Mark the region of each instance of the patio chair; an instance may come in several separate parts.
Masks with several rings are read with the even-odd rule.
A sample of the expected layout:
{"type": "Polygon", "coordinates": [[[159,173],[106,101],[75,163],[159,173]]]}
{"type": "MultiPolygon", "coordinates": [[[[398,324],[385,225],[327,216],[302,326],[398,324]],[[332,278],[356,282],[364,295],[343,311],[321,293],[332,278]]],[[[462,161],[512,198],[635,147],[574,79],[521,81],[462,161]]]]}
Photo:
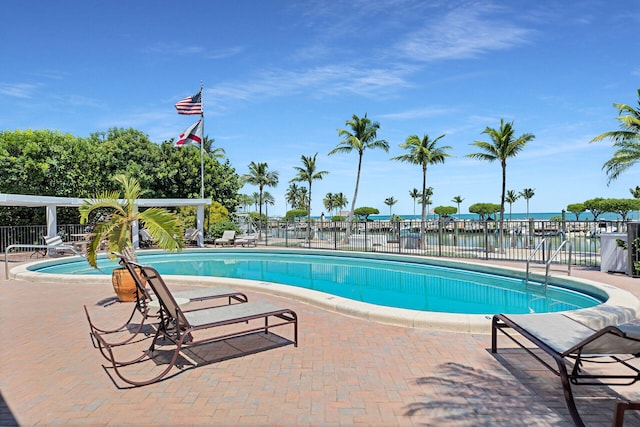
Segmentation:
{"type": "Polygon", "coordinates": [[[256,247],[257,245],[257,236],[255,235],[244,235],[242,236],[234,239],[234,246],[236,246],[240,245],[243,247],[248,246],[252,246],[256,247]]]}
{"type": "Polygon", "coordinates": [[[266,302],[251,302],[208,308],[199,308],[191,310],[183,310],[156,270],[152,267],[131,263],[135,267],[139,268],[141,276],[149,285],[158,298],[161,307],[160,318],[155,335],[149,347],[137,358],[124,362],[116,361],[114,351],[117,346],[106,343],[101,335],[96,336],[99,344],[107,354],[113,370],[121,380],[134,386],[142,386],[157,382],[167,376],[176,363],[182,350],[230,338],[243,336],[257,332],[268,334],[270,329],[281,326],[293,324],[293,345],[298,346],[298,330],[297,315],[293,310],[278,307],[266,302]],[[166,366],[159,374],[148,380],[135,380],[126,376],[122,371],[124,367],[141,362],[151,358],[158,366],[166,362],[166,366]],[[154,360],[155,344],[173,347],[173,352],[167,363],[164,357],[160,360],[154,360]],[[218,327],[245,325],[237,328],[224,328],[220,334],[209,335],[205,332],[218,327]],[[260,319],[258,326],[249,322],[260,319]]]}
{"type": "Polygon", "coordinates": [[[229,245],[233,244],[235,237],[235,233],[237,233],[233,230],[225,230],[220,238],[214,240],[214,246],[216,246],[219,244],[223,246],[225,245],[229,245]]]}
{"type": "Polygon", "coordinates": [[[640,370],[628,363],[629,358],[640,356],[640,319],[623,324],[606,326],[598,329],[594,329],[561,313],[548,313],[544,314],[494,315],[492,323],[492,353],[497,353],[497,331],[501,332],[543,364],[547,368],[560,377],[567,406],[574,422],[578,426],[584,426],[575,403],[571,385],[631,385],[640,379],[640,370]],[[607,362],[620,364],[627,372],[620,374],[588,374],[583,371],[584,364],[588,362],[601,363],[607,362]],[[548,363],[521,342],[520,338],[511,334],[507,329],[512,329],[552,357],[556,363],[557,369],[548,363]],[[622,355],[628,355],[625,359],[622,355]]]}
{"type": "MultiPolygon", "coordinates": [[[[158,311],[160,307],[155,305],[153,298],[146,285],[135,268],[131,260],[134,255],[130,254],[125,255],[113,252],[120,260],[120,264],[127,269],[133,278],[139,292],[136,293],[136,301],[128,318],[119,328],[109,329],[99,328],[92,321],[86,306],[84,306],[85,313],[90,327],[92,340],[98,335],[107,335],[128,331],[132,334],[122,341],[114,342],[109,342],[110,345],[121,345],[133,341],[142,330],[144,326],[145,322],[148,318],[159,318],[158,314],[152,311],[157,307],[158,311]],[[131,323],[137,312],[141,315],[141,319],[138,324],[131,323]]],[[[223,299],[227,298],[227,304],[240,303],[246,303],[248,299],[247,295],[226,286],[218,286],[214,288],[203,288],[174,292],[173,294],[176,300],[188,302],[205,301],[211,301],[223,299]]],[[[157,280],[166,286],[162,277],[158,274],[157,280]]]]}
{"type": "Polygon", "coordinates": [[[78,253],[74,246],[71,242],[67,243],[63,242],[62,237],[58,235],[52,236],[44,236],[43,234],[42,238],[47,248],[39,248],[30,256],[38,255],[45,256],[48,254],[52,255],[57,254],[61,255],[67,253],[71,253],[76,254],[78,253]]]}

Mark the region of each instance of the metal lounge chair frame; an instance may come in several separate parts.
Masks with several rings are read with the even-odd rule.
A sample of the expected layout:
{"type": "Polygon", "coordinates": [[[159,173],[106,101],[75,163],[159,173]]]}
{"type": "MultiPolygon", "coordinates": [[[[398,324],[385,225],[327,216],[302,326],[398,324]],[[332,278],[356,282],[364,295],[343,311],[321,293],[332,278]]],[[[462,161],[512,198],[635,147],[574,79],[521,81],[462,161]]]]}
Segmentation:
{"type": "Polygon", "coordinates": [[[576,426],[584,426],[575,403],[571,385],[630,385],[640,380],[640,371],[619,356],[626,355],[640,356],[640,319],[617,326],[607,326],[598,330],[593,329],[560,313],[549,314],[495,315],[492,321],[492,336],[491,353],[497,353],[497,331],[501,332],[540,362],[551,371],[560,377],[567,407],[576,426]],[[610,363],[618,363],[629,369],[629,374],[611,375],[593,375],[583,372],[584,362],[603,362],[606,357],[610,363]],[[553,358],[558,368],[553,367],[530,349],[509,331],[510,328],[514,330],[553,358]],[[536,322],[543,320],[542,316],[546,316],[547,330],[536,328],[536,322]]]}
{"type": "Polygon", "coordinates": [[[155,335],[148,349],[135,359],[121,362],[116,360],[114,350],[118,345],[107,344],[102,335],[96,337],[107,358],[111,363],[111,367],[118,377],[125,382],[134,386],[142,386],[157,382],[167,376],[176,363],[181,350],[234,337],[246,335],[250,333],[263,331],[266,335],[271,328],[293,324],[293,345],[298,347],[298,326],[297,315],[292,309],[280,308],[265,302],[254,302],[188,310],[182,309],[156,270],[152,267],[129,263],[139,268],[141,276],[145,279],[157,297],[161,307],[155,335]],[[173,354],[165,369],[151,379],[141,381],[130,379],[122,372],[122,368],[152,358],[158,339],[163,339],[163,344],[169,343],[174,347],[173,354]],[[195,338],[205,331],[224,326],[246,324],[248,326],[229,333],[229,331],[211,336],[207,334],[202,338],[195,338]],[[249,325],[248,321],[264,319],[264,324],[260,326],[249,325]]]}
{"type": "MultiPolygon", "coordinates": [[[[151,313],[151,308],[149,304],[153,301],[153,298],[128,256],[114,252],[113,254],[117,256],[121,265],[126,268],[132,277],[139,291],[136,294],[136,300],[128,319],[119,327],[112,329],[106,329],[96,326],[92,321],[86,305],[84,307],[85,314],[89,323],[92,341],[96,335],[106,335],[119,333],[128,330],[132,334],[124,340],[116,342],[108,342],[109,345],[122,345],[133,341],[142,330],[147,319],[151,318],[158,319],[159,317],[157,313],[151,313]],[[137,312],[141,315],[141,319],[134,329],[129,329],[137,312]]],[[[227,298],[227,304],[240,303],[244,303],[248,302],[248,298],[246,294],[235,290],[226,286],[219,286],[214,288],[204,288],[174,292],[173,294],[175,298],[186,299],[191,302],[215,300],[227,298]]],[[[93,346],[97,346],[95,340],[93,346]]],[[[158,274],[160,280],[164,280],[162,279],[158,274]]],[[[104,338],[103,341],[107,342],[104,338]]]]}

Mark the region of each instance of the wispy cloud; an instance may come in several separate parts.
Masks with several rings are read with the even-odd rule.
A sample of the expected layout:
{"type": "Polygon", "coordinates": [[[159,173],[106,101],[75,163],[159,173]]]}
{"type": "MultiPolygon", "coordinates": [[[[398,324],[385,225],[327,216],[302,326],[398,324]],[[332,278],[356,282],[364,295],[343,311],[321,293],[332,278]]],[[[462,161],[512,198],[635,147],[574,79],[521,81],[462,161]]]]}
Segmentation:
{"type": "Polygon", "coordinates": [[[410,35],[403,41],[398,44],[398,49],[406,56],[412,59],[425,62],[438,60],[472,58],[489,51],[502,50],[526,43],[533,32],[526,28],[520,27],[510,20],[501,20],[497,18],[488,18],[489,13],[494,14],[499,8],[485,4],[479,4],[474,6],[464,5],[448,12],[442,19],[434,20],[422,29],[410,35]]]}
{"type": "Polygon", "coordinates": [[[404,120],[412,119],[427,118],[438,116],[451,113],[456,112],[456,109],[451,108],[433,107],[426,107],[428,108],[415,109],[393,113],[381,114],[380,118],[404,120]]]}
{"type": "Polygon", "coordinates": [[[0,94],[7,96],[18,98],[26,99],[30,99],[34,96],[34,92],[43,85],[36,83],[0,83],[0,94]]]}
{"type": "Polygon", "coordinates": [[[160,42],[150,46],[145,49],[145,53],[157,54],[163,56],[179,57],[190,56],[198,56],[210,59],[223,59],[237,55],[245,49],[240,46],[221,48],[212,48],[196,45],[184,45],[177,43],[164,43],[160,42]]]}

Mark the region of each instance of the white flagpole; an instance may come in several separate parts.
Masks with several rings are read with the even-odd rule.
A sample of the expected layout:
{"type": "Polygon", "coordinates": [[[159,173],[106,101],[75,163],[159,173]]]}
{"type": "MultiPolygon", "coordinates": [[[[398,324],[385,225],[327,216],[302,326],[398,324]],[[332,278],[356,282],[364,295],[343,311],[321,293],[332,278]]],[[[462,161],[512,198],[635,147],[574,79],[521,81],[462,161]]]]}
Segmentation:
{"type": "Polygon", "coordinates": [[[201,149],[201,194],[200,192],[201,199],[204,199],[204,140],[205,136],[204,127],[204,110],[203,93],[202,95],[203,87],[203,81],[201,80],[200,96],[201,100],[201,108],[202,114],[201,112],[202,140],[200,145],[201,149]]]}

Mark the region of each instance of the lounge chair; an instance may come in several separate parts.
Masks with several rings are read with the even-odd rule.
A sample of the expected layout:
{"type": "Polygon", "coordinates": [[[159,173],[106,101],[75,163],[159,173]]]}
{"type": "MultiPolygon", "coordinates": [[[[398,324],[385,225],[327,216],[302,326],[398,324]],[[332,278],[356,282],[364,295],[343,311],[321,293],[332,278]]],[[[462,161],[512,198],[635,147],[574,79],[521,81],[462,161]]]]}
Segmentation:
{"type": "Polygon", "coordinates": [[[570,385],[631,385],[640,379],[640,370],[626,362],[622,355],[640,356],[640,319],[623,324],[606,326],[594,329],[561,313],[549,313],[547,314],[494,315],[492,323],[492,353],[497,353],[497,331],[501,332],[560,377],[567,406],[574,422],[578,426],[585,426],[578,412],[570,385]],[[615,375],[596,375],[583,372],[585,362],[608,362],[620,364],[628,369],[627,374],[615,375]],[[508,329],[512,329],[552,357],[557,364],[557,368],[553,367],[521,342],[519,337],[512,335],[508,329]]]}
{"type": "Polygon", "coordinates": [[[229,245],[233,244],[235,237],[235,233],[237,233],[233,230],[225,230],[220,238],[214,240],[214,246],[216,246],[219,244],[223,246],[225,245],[229,245]]]}
{"type": "MultiPolygon", "coordinates": [[[[187,310],[182,309],[156,270],[152,267],[131,263],[135,267],[139,268],[141,276],[149,285],[158,298],[160,305],[160,320],[157,325],[157,331],[148,349],[140,356],[130,361],[122,362],[116,360],[114,352],[117,346],[106,343],[101,335],[96,336],[100,346],[105,351],[114,372],[123,381],[134,386],[142,386],[156,382],[167,376],[176,363],[181,350],[233,337],[237,337],[261,331],[267,334],[271,328],[291,324],[293,325],[293,345],[298,346],[298,332],[297,315],[293,310],[278,307],[266,302],[250,302],[216,307],[187,310]],[[168,346],[174,347],[166,368],[149,380],[136,380],[129,378],[122,372],[122,368],[149,359],[153,359],[156,343],[163,346],[163,351],[168,346]],[[245,325],[240,328],[224,328],[221,334],[212,336],[208,335],[204,331],[231,325],[245,325]],[[258,325],[249,323],[255,320],[262,320],[258,325]]],[[[166,359],[162,357],[158,364],[166,363],[166,359]]]]}
{"type": "Polygon", "coordinates": [[[42,236],[42,238],[46,247],[42,248],[38,248],[31,256],[38,255],[46,256],[47,254],[54,255],[61,255],[67,253],[80,254],[76,248],[73,244],[73,242],[63,242],[62,237],[58,235],[54,236],[42,236]]]}
{"type": "Polygon", "coordinates": [[[240,245],[243,247],[248,246],[252,246],[256,247],[257,245],[257,236],[255,235],[245,235],[234,239],[234,246],[236,246],[240,245]]]}
{"type": "MultiPolygon", "coordinates": [[[[85,313],[90,327],[92,340],[98,335],[107,335],[127,331],[127,330],[132,334],[122,341],[107,343],[110,345],[121,345],[133,341],[142,330],[144,326],[145,322],[148,318],[158,318],[157,312],[153,311],[156,307],[154,300],[146,285],[133,265],[129,255],[125,255],[113,252],[120,260],[120,264],[126,268],[133,278],[138,290],[136,294],[136,301],[128,318],[122,325],[117,328],[111,329],[99,328],[92,321],[86,306],[84,306],[85,313]],[[137,312],[141,315],[141,319],[138,324],[133,324],[132,321],[137,312]]],[[[214,288],[203,288],[174,292],[173,294],[176,299],[180,301],[196,302],[197,301],[209,301],[213,302],[222,299],[226,299],[227,304],[240,303],[245,303],[249,300],[246,294],[225,286],[218,286],[214,288]]],[[[157,280],[161,282],[166,286],[162,277],[158,274],[157,280]]]]}

